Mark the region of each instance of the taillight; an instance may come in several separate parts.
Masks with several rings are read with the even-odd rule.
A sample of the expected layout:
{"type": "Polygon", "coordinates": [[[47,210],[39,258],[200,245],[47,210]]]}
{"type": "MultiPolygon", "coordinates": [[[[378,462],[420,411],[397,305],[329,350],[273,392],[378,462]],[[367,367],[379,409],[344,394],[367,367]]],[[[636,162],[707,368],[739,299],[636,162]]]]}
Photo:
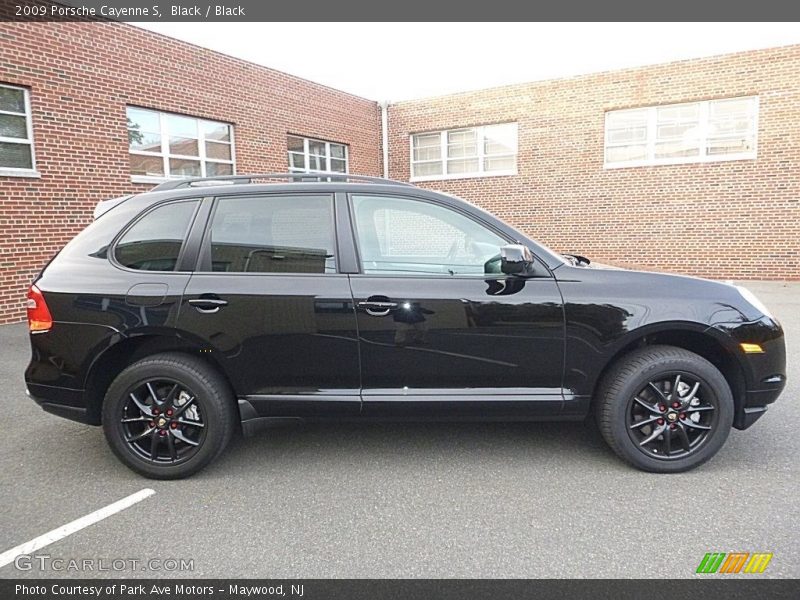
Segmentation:
{"type": "Polygon", "coordinates": [[[31,285],[27,295],[27,313],[29,328],[29,332],[45,332],[50,330],[53,323],[51,315],[41,291],[35,285],[31,285]]]}

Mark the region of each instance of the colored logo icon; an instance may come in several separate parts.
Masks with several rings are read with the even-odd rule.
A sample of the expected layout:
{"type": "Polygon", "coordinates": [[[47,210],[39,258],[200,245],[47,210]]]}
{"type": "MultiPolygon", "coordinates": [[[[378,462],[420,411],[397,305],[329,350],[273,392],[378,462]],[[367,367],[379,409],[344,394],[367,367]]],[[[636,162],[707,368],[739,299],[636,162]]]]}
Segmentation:
{"type": "Polygon", "coordinates": [[[706,553],[695,573],[710,574],[716,573],[725,574],[745,573],[752,574],[759,574],[765,571],[773,556],[773,553],[738,553],[706,553]]]}

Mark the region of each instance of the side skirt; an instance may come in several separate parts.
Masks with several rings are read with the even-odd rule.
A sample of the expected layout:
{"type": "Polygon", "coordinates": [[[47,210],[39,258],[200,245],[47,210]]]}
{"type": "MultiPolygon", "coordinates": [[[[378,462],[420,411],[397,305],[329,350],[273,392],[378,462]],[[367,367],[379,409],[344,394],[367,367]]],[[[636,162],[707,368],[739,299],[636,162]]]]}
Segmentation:
{"type": "Polygon", "coordinates": [[[518,396],[508,395],[461,395],[449,394],[420,396],[396,395],[365,396],[360,410],[353,410],[361,401],[356,396],[289,395],[257,395],[240,398],[238,402],[244,436],[249,436],[265,429],[298,425],[308,422],[512,422],[535,421],[579,421],[587,416],[590,402],[588,397],[570,395],[565,398],[559,395],[518,396]]]}

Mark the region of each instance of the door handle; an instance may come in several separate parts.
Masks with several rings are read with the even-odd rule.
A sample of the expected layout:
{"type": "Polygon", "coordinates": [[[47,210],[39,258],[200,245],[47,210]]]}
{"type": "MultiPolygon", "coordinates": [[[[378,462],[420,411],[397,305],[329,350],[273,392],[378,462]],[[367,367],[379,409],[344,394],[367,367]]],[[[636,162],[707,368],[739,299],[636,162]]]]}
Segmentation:
{"type": "Polygon", "coordinates": [[[387,316],[392,310],[398,306],[397,302],[385,301],[376,301],[368,300],[366,301],[362,301],[358,303],[358,307],[364,309],[367,314],[378,317],[387,316]]]}
{"type": "Polygon", "coordinates": [[[220,308],[226,306],[228,301],[217,298],[202,298],[190,299],[188,303],[202,313],[209,314],[218,312],[220,308]]]}

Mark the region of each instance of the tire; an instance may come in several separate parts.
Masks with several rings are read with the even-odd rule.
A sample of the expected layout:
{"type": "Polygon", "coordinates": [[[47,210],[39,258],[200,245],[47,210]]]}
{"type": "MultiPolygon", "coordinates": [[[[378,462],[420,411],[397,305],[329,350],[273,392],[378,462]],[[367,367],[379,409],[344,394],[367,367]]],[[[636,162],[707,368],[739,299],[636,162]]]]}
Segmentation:
{"type": "Polygon", "coordinates": [[[734,414],[733,396],[725,378],[715,366],[701,356],[680,348],[669,346],[646,346],[622,357],[603,379],[596,397],[596,419],[602,436],[615,453],[631,465],[648,472],[667,473],[684,472],[702,464],[715,455],[724,444],[731,430],[734,414]]]}
{"type": "Polygon", "coordinates": [[[132,470],[146,477],[156,479],[181,479],[196,473],[215,459],[228,444],[237,426],[237,413],[233,394],[224,378],[215,370],[198,358],[178,353],[164,353],[145,358],[129,366],[116,377],[107,390],[102,409],[102,423],[106,439],[117,458],[132,470]]]}

